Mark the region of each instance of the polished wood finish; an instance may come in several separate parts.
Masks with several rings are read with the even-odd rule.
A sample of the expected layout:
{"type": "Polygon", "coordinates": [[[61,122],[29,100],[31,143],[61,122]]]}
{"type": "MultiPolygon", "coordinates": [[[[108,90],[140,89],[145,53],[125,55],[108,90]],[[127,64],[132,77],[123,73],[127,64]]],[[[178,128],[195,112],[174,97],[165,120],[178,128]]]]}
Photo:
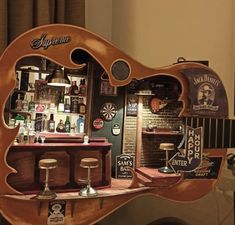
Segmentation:
{"type": "MultiPolygon", "coordinates": [[[[70,25],[57,24],[41,26],[24,33],[11,43],[1,56],[0,61],[0,74],[1,78],[0,87],[1,91],[0,100],[0,109],[3,114],[6,101],[16,84],[15,68],[17,61],[26,56],[35,56],[44,57],[68,68],[74,69],[84,66],[71,61],[71,55],[74,49],[83,49],[89,53],[103,68],[107,74],[112,85],[119,86],[127,85],[134,79],[138,80],[160,75],[164,75],[176,78],[180,83],[182,90],[181,96],[178,100],[183,102],[183,107],[180,116],[188,116],[190,105],[188,81],[180,71],[186,69],[206,68],[206,70],[215,73],[214,71],[207,67],[198,63],[186,62],[159,68],[150,68],[145,66],[133,59],[110,43],[99,36],[82,28],[70,25]],[[128,76],[124,79],[116,79],[112,72],[112,66],[120,59],[129,66],[130,72],[128,76]],[[58,40],[50,41],[53,37],[70,36],[69,42],[59,44],[58,40]],[[39,48],[32,49],[30,43],[38,38],[39,48]],[[41,35],[46,34],[46,39],[40,39],[41,35]],[[48,42],[52,45],[45,46],[48,42]]],[[[100,192],[97,197],[89,198],[83,198],[78,196],[77,192],[59,193],[57,200],[65,199],[67,204],[66,213],[65,224],[72,225],[86,225],[93,224],[134,198],[146,194],[164,197],[171,200],[184,201],[193,201],[207,194],[218,179],[208,179],[202,180],[196,179],[192,180],[183,179],[176,182],[167,187],[145,187],[131,188],[123,182],[119,181],[118,184],[114,181],[111,182],[112,186],[100,192]]],[[[12,145],[18,131],[18,127],[14,129],[9,129],[6,125],[2,115],[0,119],[0,168],[1,172],[0,181],[0,212],[9,222],[15,225],[22,224],[43,225],[47,224],[48,210],[48,202],[32,199],[32,195],[25,195],[9,184],[9,177],[13,174],[17,172],[15,168],[16,164],[22,167],[23,160],[28,158],[28,162],[34,162],[30,158],[36,153],[41,151],[46,146],[42,144],[23,146],[20,147],[12,145]]],[[[69,151],[66,158],[62,151],[57,151],[60,155],[57,157],[73,160],[73,150],[70,151],[66,149],[77,147],[73,143],[57,144],[52,143],[47,146],[53,151],[64,146],[64,151],[69,151]]],[[[223,163],[226,153],[226,149],[221,150],[209,150],[207,155],[223,157],[223,163]]],[[[61,176],[63,180],[58,183],[62,183],[67,181],[71,182],[71,178],[77,175],[66,174],[66,170],[62,169],[61,176]]],[[[89,145],[84,145],[83,154],[80,154],[81,157],[87,157],[86,146],[89,150],[89,145]]],[[[76,163],[73,163],[76,173],[79,173],[76,163]]],[[[49,157],[51,153],[45,153],[44,157],[49,157]]],[[[27,180],[33,179],[31,175],[28,175],[27,180]]],[[[171,177],[166,176],[164,182],[171,177]]],[[[62,165],[63,169],[69,165],[62,165]]],[[[22,171],[21,175],[26,176],[22,171]]],[[[102,155],[106,159],[107,155],[102,155]]],[[[204,153],[208,150],[204,149],[204,153]]],[[[139,133],[143,131],[138,130],[139,133]]]]}
{"type": "Polygon", "coordinates": [[[40,171],[38,166],[42,159],[55,158],[58,162],[58,167],[51,172],[51,178],[50,185],[52,190],[63,192],[77,190],[83,186],[86,179],[87,170],[80,167],[81,160],[88,157],[96,157],[99,162],[99,168],[94,169],[93,174],[94,178],[91,184],[95,187],[106,187],[110,186],[111,178],[111,165],[110,167],[111,148],[112,144],[107,142],[91,142],[87,144],[79,143],[45,143],[23,144],[15,144],[11,146],[7,159],[8,163],[17,170],[17,174],[10,174],[8,178],[8,183],[17,190],[26,193],[35,193],[42,188],[44,177],[44,173],[40,171]]]}

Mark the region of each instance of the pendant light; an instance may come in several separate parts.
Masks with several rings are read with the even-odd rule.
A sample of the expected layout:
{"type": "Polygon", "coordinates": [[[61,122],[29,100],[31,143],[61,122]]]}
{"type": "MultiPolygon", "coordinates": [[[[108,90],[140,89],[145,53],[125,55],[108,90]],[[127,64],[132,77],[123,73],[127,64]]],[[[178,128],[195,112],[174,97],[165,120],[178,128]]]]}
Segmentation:
{"type": "Polygon", "coordinates": [[[56,68],[53,72],[53,73],[48,76],[46,80],[47,80],[47,84],[51,86],[63,86],[68,87],[72,84],[71,83],[67,75],[68,74],[65,74],[63,69],[61,68],[56,68]]]}

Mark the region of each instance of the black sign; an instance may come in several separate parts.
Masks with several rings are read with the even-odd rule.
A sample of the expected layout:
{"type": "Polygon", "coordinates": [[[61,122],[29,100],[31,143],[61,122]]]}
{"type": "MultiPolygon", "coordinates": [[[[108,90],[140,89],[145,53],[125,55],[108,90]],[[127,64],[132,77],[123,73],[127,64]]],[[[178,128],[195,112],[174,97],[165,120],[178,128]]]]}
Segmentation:
{"type": "Polygon", "coordinates": [[[182,150],[182,151],[175,154],[169,161],[169,163],[172,168],[176,173],[182,171],[193,171],[200,166],[200,165],[202,161],[203,138],[202,133],[202,127],[196,128],[195,129],[188,126],[187,125],[186,136],[186,149],[182,150]]]}
{"type": "Polygon", "coordinates": [[[48,219],[47,224],[65,224],[65,217],[66,201],[60,200],[56,201],[52,201],[48,203],[48,219]]]}
{"type": "Polygon", "coordinates": [[[187,179],[217,179],[222,160],[222,157],[204,157],[201,166],[194,171],[193,172],[185,173],[184,178],[187,179]]]}
{"type": "Polygon", "coordinates": [[[132,178],[132,174],[128,167],[130,167],[134,169],[134,157],[130,155],[126,154],[121,154],[123,155],[116,156],[116,178],[132,178]]]}
{"type": "Polygon", "coordinates": [[[222,116],[226,116],[228,112],[227,105],[227,98],[224,86],[223,86],[222,82],[217,75],[208,69],[204,68],[192,68],[190,69],[185,69],[180,71],[185,75],[189,82],[190,90],[189,96],[191,104],[190,107],[190,111],[191,115],[206,115],[210,116],[211,115],[222,116]]]}
{"type": "Polygon", "coordinates": [[[127,106],[126,115],[129,116],[137,116],[138,112],[138,96],[134,95],[128,95],[127,98],[127,106]]]}

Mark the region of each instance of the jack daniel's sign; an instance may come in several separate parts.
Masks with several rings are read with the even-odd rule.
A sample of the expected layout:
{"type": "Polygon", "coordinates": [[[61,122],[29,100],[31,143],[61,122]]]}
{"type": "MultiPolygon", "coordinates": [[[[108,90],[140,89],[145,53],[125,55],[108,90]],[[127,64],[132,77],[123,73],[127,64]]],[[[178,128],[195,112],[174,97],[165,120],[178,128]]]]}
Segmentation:
{"type": "Polygon", "coordinates": [[[31,48],[34,49],[38,49],[40,48],[47,49],[51,46],[59,45],[64,44],[66,44],[70,42],[71,40],[71,36],[63,36],[57,37],[51,36],[53,37],[48,38],[46,33],[42,33],[42,35],[38,38],[33,39],[30,44],[31,48]]]}
{"type": "Polygon", "coordinates": [[[185,75],[189,82],[190,90],[189,96],[191,104],[190,105],[190,115],[203,115],[214,116],[212,115],[221,116],[226,116],[228,112],[227,104],[227,99],[225,90],[223,85],[221,81],[217,75],[208,69],[204,68],[192,68],[186,69],[180,71],[185,75]]]}

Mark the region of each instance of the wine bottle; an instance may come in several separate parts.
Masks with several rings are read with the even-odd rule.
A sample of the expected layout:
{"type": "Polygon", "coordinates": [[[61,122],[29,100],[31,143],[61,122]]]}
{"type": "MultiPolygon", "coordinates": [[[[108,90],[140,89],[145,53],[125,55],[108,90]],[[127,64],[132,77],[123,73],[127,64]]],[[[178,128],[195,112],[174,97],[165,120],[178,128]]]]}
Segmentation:
{"type": "Polygon", "coordinates": [[[70,121],[69,116],[66,116],[65,127],[65,131],[66,133],[70,133],[71,128],[71,124],[70,121]]]}
{"type": "Polygon", "coordinates": [[[28,108],[29,112],[35,112],[35,102],[33,100],[33,96],[31,96],[31,100],[29,101],[28,108]]]}

